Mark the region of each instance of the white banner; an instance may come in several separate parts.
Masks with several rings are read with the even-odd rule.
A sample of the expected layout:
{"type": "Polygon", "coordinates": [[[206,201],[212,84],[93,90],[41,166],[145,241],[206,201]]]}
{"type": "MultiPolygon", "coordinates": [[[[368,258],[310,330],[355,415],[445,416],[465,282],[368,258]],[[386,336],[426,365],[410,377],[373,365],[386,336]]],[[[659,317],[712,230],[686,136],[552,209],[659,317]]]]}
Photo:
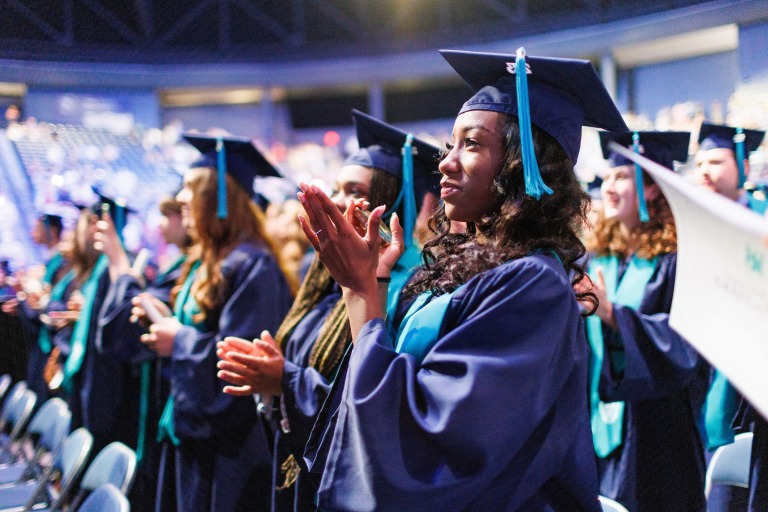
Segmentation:
{"type": "Polygon", "coordinates": [[[615,143],[611,143],[610,149],[637,163],[647,171],[661,188],[672,209],[677,227],[678,245],[677,272],[670,324],[683,336],[710,362],[724,373],[731,382],[764,416],[768,418],[768,247],[764,244],[768,236],[768,220],[726,198],[692,184],[668,169],[615,143]]]}

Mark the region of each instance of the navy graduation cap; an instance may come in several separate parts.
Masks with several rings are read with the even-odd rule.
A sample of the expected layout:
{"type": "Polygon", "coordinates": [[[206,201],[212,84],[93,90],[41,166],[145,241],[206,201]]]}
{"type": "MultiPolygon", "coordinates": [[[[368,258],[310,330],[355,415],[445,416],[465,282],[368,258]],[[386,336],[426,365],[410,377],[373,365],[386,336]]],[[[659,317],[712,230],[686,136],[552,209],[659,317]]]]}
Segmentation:
{"type": "Polygon", "coordinates": [[[628,129],[621,115],[590,62],[585,60],[533,57],[526,56],[524,48],[519,48],[516,55],[444,50],[440,53],[476,93],[463,106],[459,114],[473,110],[488,110],[519,117],[521,144],[527,194],[537,198],[544,194],[553,193],[541,178],[535,156],[530,125],[534,124],[558,141],[573,163],[577,162],[581,141],[582,125],[616,131],[624,131],[628,129]],[[525,69],[526,73],[519,73],[518,69],[525,69]]]}
{"type": "Polygon", "coordinates": [[[227,209],[225,173],[229,174],[250,196],[254,197],[254,181],[257,176],[272,177],[283,177],[281,173],[257,150],[250,139],[243,137],[219,137],[194,134],[183,134],[184,139],[198,150],[202,157],[189,167],[208,167],[217,170],[218,199],[217,216],[221,218],[227,218],[227,209]]]}
{"type": "Polygon", "coordinates": [[[724,125],[716,125],[704,122],[700,127],[699,138],[699,150],[708,150],[721,148],[733,150],[739,173],[739,187],[742,188],[746,180],[746,176],[743,161],[748,158],[748,154],[757,149],[760,145],[765,135],[764,131],[745,129],[724,125]]]}
{"type": "Polygon", "coordinates": [[[100,189],[96,187],[92,187],[94,191],[99,197],[97,202],[90,206],[92,212],[100,216],[104,210],[108,212],[115,226],[116,231],[122,240],[122,231],[126,224],[126,219],[128,214],[136,214],[136,210],[128,207],[125,198],[119,197],[112,197],[108,196],[100,189]]]}
{"type": "Polygon", "coordinates": [[[609,143],[614,142],[628,148],[671,170],[674,166],[674,161],[683,162],[687,161],[691,134],[687,132],[660,132],[656,131],[634,132],[599,132],[601,148],[604,158],[608,159],[610,168],[631,165],[635,167],[635,181],[638,200],[639,215],[641,222],[647,222],[649,218],[643,187],[642,168],[630,160],[609,149],[609,143]]]}
{"type": "Polygon", "coordinates": [[[402,203],[404,216],[403,226],[406,245],[412,244],[414,225],[425,193],[430,192],[438,196],[441,175],[438,170],[440,148],[362,112],[353,109],[352,113],[357,135],[359,149],[347,158],[343,165],[359,165],[378,169],[394,176],[401,180],[401,189],[395,204],[390,206],[388,213],[396,211],[402,203]]]}

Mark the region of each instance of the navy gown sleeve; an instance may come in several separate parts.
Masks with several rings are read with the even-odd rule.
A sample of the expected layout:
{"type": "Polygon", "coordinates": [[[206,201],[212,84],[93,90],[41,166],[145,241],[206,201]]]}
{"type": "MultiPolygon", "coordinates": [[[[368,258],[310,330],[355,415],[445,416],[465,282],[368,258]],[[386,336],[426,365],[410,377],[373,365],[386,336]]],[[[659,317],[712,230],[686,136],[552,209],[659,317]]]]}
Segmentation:
{"type": "Polygon", "coordinates": [[[328,431],[313,430],[310,447],[321,438],[324,465],[318,501],[322,510],[411,510],[430,511],[459,510],[500,511],[523,510],[598,510],[597,481],[587,409],[587,346],[577,303],[565,273],[554,258],[538,255],[515,260],[473,278],[453,296],[437,341],[420,365],[412,355],[395,353],[391,335],[381,319],[365,324],[348,359],[345,378],[336,378],[329,403],[340,394],[340,403],[328,431]]]}
{"type": "Polygon", "coordinates": [[[132,299],[140,293],[144,291],[169,305],[171,291],[181,271],[177,270],[170,273],[162,279],[143,289],[136,278],[128,274],[121,275],[112,284],[106,298],[99,315],[99,325],[96,340],[96,345],[99,351],[117,358],[122,361],[134,363],[156,359],[156,353],[143,345],[138,338],[147,331],[143,326],[129,321],[132,307],[132,299]]]}
{"type": "Polygon", "coordinates": [[[228,298],[217,318],[208,320],[205,333],[190,326],[183,326],[175,336],[170,368],[172,393],[174,397],[174,411],[175,433],[180,438],[209,438],[239,431],[241,426],[252,424],[256,418],[256,409],[252,397],[235,397],[223,393],[224,382],[217,378],[216,343],[228,336],[250,339],[257,338],[264,329],[275,332],[289,308],[292,299],[282,273],[272,257],[262,249],[251,246],[239,246],[222,263],[222,270],[229,285],[228,298]]]}
{"type": "Polygon", "coordinates": [[[620,400],[633,401],[659,397],[676,393],[687,386],[701,374],[704,362],[692,346],[669,325],[669,318],[675,281],[676,263],[676,254],[660,255],[657,270],[647,285],[639,310],[635,310],[626,306],[614,304],[613,308],[617,329],[604,327],[606,350],[600,387],[601,399],[608,402],[620,400]],[[624,367],[622,371],[611,364],[615,358],[608,355],[617,352],[623,353],[624,367]]]}

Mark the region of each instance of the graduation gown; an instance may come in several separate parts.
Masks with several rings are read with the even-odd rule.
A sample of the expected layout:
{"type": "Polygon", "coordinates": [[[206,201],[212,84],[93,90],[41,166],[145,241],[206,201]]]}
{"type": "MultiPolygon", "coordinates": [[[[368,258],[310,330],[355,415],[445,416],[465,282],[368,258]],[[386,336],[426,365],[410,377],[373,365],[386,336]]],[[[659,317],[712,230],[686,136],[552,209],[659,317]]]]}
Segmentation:
{"type": "Polygon", "coordinates": [[[387,511],[404,510],[435,511],[599,511],[596,469],[592,449],[586,394],[588,350],[579,309],[569,280],[559,260],[544,254],[535,254],[512,261],[473,277],[453,294],[442,321],[437,340],[420,362],[408,353],[397,354],[384,320],[373,320],[363,327],[336,380],[307,445],[306,458],[311,471],[322,473],[318,498],[321,510],[387,511]]]}
{"type": "Polygon", "coordinates": [[[157,479],[161,452],[157,437],[157,428],[169,391],[168,372],[169,361],[165,358],[158,358],[156,352],[145,347],[139,337],[146,332],[145,327],[130,322],[132,299],[142,292],[147,292],[170,306],[170,294],[181,274],[181,258],[145,289],[134,276],[127,274],[120,276],[111,286],[99,316],[99,329],[96,342],[99,352],[129,364],[131,378],[139,381],[140,394],[136,409],[124,420],[134,422],[137,426],[137,437],[128,445],[137,450],[140,459],[135,480],[129,496],[132,508],[139,511],[153,510],[157,491],[157,479]],[[142,400],[145,412],[142,418],[142,400]]]}
{"type": "MultiPolygon", "coordinates": [[[[633,512],[670,510],[703,511],[705,507],[703,490],[705,469],[702,440],[697,425],[709,382],[710,368],[691,346],[668,325],[675,278],[676,254],[659,255],[657,266],[646,287],[638,310],[614,303],[613,311],[618,330],[603,327],[606,350],[600,383],[600,397],[603,402],[625,401],[623,444],[599,462],[601,474],[600,493],[619,502],[633,512]],[[619,374],[612,368],[610,352],[623,346],[625,368],[619,374]]],[[[619,280],[623,277],[625,266],[619,268],[619,280]]]]}
{"type": "Polygon", "coordinates": [[[208,315],[201,329],[185,325],[176,334],[170,361],[171,392],[174,402],[173,416],[174,432],[180,443],[177,447],[165,440],[160,471],[160,492],[156,511],[172,510],[174,500],[178,511],[189,512],[201,511],[222,512],[268,509],[271,478],[271,452],[263,425],[258,419],[254,400],[250,397],[236,397],[222,393],[225,383],[217,378],[216,343],[229,335],[253,340],[265,329],[275,332],[291,305],[292,298],[281,271],[272,256],[261,246],[249,242],[240,244],[227,255],[221,263],[222,272],[228,285],[227,299],[218,313],[208,315]]]}
{"type": "Polygon", "coordinates": [[[93,456],[111,442],[118,441],[134,447],[137,434],[137,426],[132,414],[138,407],[138,381],[131,378],[129,365],[110,355],[100,352],[96,344],[99,324],[99,314],[110,288],[110,278],[108,270],[104,270],[98,280],[95,291],[82,363],[78,372],[73,375],[71,392],[66,395],[72,414],[72,429],[86,427],[94,436],[93,456]]]}
{"type": "Polygon", "coordinates": [[[293,455],[302,471],[294,485],[284,490],[274,490],[275,510],[286,511],[299,511],[314,510],[315,485],[308,478],[307,469],[303,461],[304,448],[321,407],[325,400],[330,389],[331,382],[309,364],[310,355],[325,320],[341,297],[341,289],[337,284],[333,291],[321,299],[315,307],[304,316],[294,329],[284,346],[285,361],[282,382],[282,395],[280,399],[284,401],[280,410],[285,412],[290,426],[290,432],[283,432],[278,428],[276,434],[274,470],[278,477],[275,486],[282,485],[283,481],[277,468],[289,455],[293,455]]]}

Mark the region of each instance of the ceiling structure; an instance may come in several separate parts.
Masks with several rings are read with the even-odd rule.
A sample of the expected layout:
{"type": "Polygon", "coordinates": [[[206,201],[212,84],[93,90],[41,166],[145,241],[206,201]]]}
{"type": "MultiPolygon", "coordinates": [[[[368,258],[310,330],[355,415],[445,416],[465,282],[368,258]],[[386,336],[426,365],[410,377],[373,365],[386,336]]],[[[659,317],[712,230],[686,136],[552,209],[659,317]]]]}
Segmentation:
{"type": "Polygon", "coordinates": [[[478,44],[623,20],[708,3],[694,0],[495,0],[186,0],[0,0],[5,9],[0,21],[0,58],[24,60],[153,64],[172,64],[218,62],[271,63],[333,57],[374,56],[423,50],[442,45],[478,44]]]}

